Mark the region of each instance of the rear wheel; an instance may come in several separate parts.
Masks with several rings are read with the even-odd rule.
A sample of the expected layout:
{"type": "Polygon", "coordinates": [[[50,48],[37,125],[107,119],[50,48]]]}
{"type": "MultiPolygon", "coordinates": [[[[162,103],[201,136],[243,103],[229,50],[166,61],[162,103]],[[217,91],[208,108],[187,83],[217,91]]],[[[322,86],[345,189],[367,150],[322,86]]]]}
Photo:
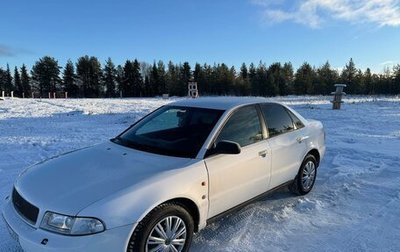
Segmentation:
{"type": "Polygon", "coordinates": [[[313,155],[309,154],[310,155],[307,155],[303,162],[295,179],[289,188],[293,193],[300,195],[304,195],[310,192],[314,186],[317,174],[317,163],[316,159],[313,155]]]}
{"type": "Polygon", "coordinates": [[[157,207],[148,214],[137,226],[129,242],[127,252],[164,252],[162,251],[170,252],[184,252],[189,250],[194,230],[194,225],[192,217],[184,207],[178,204],[166,203],[157,207]]]}

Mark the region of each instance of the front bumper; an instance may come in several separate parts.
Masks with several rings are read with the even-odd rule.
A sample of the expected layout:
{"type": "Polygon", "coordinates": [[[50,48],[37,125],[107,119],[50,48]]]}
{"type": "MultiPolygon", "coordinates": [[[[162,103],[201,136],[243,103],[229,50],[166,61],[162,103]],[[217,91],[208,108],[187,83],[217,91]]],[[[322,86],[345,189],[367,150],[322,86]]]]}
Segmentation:
{"type": "Polygon", "coordinates": [[[12,230],[9,232],[12,234],[13,238],[17,240],[22,248],[27,252],[92,252],[111,252],[125,252],[130,238],[131,232],[136,224],[132,224],[116,228],[110,229],[98,234],[83,236],[66,236],[53,233],[40,229],[35,228],[25,223],[15,210],[10,200],[7,201],[2,212],[3,219],[6,223],[7,227],[12,230]],[[46,245],[41,244],[44,239],[48,239],[46,245]]]}

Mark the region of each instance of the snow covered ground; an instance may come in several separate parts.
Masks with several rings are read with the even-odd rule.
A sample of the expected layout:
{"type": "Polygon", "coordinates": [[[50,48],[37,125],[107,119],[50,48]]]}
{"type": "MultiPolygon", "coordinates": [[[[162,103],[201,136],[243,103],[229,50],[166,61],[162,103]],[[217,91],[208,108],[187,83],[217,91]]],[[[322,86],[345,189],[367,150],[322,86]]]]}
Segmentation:
{"type": "MultiPolygon", "coordinates": [[[[290,105],[307,118],[312,118],[323,121],[327,134],[327,153],[321,164],[315,189],[305,197],[295,197],[286,190],[282,190],[272,195],[212,224],[195,236],[192,251],[400,251],[400,98],[347,97],[341,111],[333,111],[329,102],[330,97],[282,97],[273,99],[290,105]]],[[[0,199],[9,194],[13,182],[18,174],[24,167],[61,153],[82,147],[99,143],[114,136],[145,114],[158,107],[173,100],[151,99],[82,99],[56,100],[8,99],[0,102],[0,199]]],[[[14,252],[20,250],[8,235],[4,223],[0,222],[0,251],[14,252]]]]}

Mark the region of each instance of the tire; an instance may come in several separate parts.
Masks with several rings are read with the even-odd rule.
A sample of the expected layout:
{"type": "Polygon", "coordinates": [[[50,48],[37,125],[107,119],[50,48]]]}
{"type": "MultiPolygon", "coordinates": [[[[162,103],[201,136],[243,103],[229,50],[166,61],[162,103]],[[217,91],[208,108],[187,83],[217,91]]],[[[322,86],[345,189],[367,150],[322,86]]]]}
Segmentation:
{"type": "Polygon", "coordinates": [[[293,182],[289,187],[290,191],[298,195],[305,195],[309,193],[312,189],[315,183],[316,178],[317,174],[317,163],[316,159],[313,155],[309,154],[308,154],[302,163],[298,173],[293,182]]]}
{"type": "MultiPolygon", "coordinates": [[[[163,249],[173,246],[180,252],[185,252],[189,251],[194,231],[194,224],[193,219],[185,207],[176,203],[165,203],[158,206],[154,209],[141,221],[139,223],[133,233],[128,244],[127,252],[137,252],[164,251],[163,249]],[[159,247],[159,251],[155,249],[159,247]]],[[[176,251],[171,249],[166,251],[176,251]]]]}

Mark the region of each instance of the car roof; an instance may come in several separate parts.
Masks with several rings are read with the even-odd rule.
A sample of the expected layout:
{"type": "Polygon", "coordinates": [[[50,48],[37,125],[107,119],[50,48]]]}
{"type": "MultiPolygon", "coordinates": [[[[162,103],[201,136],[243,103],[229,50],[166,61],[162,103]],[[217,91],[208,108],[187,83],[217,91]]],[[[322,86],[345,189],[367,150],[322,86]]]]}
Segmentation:
{"type": "Polygon", "coordinates": [[[186,106],[191,107],[208,108],[213,109],[228,110],[239,106],[253,104],[271,102],[267,98],[257,97],[201,97],[196,99],[190,98],[183,99],[169,104],[175,106],[186,106]]]}

